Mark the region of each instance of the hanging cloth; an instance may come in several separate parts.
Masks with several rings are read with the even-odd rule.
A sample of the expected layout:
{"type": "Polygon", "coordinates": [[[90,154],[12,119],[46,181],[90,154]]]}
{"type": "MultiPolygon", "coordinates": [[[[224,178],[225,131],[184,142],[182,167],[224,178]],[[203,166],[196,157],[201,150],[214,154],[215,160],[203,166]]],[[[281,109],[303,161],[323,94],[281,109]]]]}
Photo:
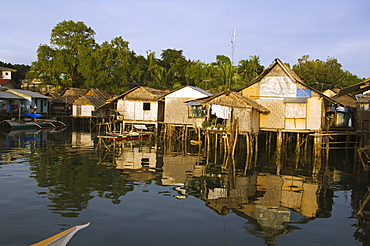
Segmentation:
{"type": "Polygon", "coordinates": [[[218,119],[219,118],[226,119],[230,119],[231,117],[231,113],[232,109],[230,107],[218,105],[213,104],[211,110],[212,110],[211,113],[216,115],[218,119]]]}

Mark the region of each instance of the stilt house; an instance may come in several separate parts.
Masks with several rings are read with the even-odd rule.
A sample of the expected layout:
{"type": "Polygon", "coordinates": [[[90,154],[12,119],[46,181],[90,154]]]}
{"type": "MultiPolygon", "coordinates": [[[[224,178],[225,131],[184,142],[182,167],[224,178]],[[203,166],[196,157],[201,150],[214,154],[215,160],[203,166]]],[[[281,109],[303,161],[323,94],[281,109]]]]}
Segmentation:
{"type": "Polygon", "coordinates": [[[138,86],[122,94],[113,100],[112,101],[117,114],[117,120],[122,121],[123,124],[140,124],[151,125],[157,128],[158,127],[158,123],[163,121],[164,117],[164,102],[162,97],[165,93],[164,91],[142,86],[138,86]]]}
{"type": "Polygon", "coordinates": [[[370,77],[362,82],[354,85],[349,86],[340,90],[338,94],[339,97],[348,96],[352,96],[356,98],[356,114],[357,114],[355,127],[357,131],[364,133],[370,133],[370,93],[369,95],[370,87],[370,77]]]}
{"type": "Polygon", "coordinates": [[[187,103],[191,108],[200,103],[205,107],[203,110],[207,112],[203,126],[206,128],[225,129],[230,129],[232,124],[237,120],[238,128],[238,132],[247,132],[253,134],[259,134],[260,114],[268,114],[270,111],[252,99],[247,98],[238,93],[227,91],[208,97],[190,101],[187,103]]]}
{"type": "Polygon", "coordinates": [[[84,95],[75,100],[75,101],[72,105],[72,116],[75,117],[82,118],[86,117],[90,118],[91,117],[104,118],[107,116],[101,112],[104,112],[102,111],[96,110],[105,104],[106,100],[105,98],[104,98],[93,96],[84,95]]]}
{"type": "Polygon", "coordinates": [[[325,95],[313,88],[307,85],[286,65],[276,58],[274,63],[253,80],[244,86],[235,90],[247,98],[254,99],[260,104],[269,110],[270,114],[261,115],[260,122],[260,129],[267,131],[277,131],[282,130],[293,131],[306,131],[310,132],[314,131],[327,130],[335,125],[335,121],[332,120],[337,107],[342,106],[339,102],[325,95]]]}
{"type": "Polygon", "coordinates": [[[25,105],[25,101],[27,100],[20,96],[18,96],[9,92],[8,91],[7,93],[5,88],[0,88],[0,116],[1,118],[5,117],[6,118],[10,117],[12,118],[17,115],[21,114],[26,113],[24,107],[20,107],[20,105],[25,105]],[[21,112],[18,111],[21,110],[21,112]]]}
{"type": "Polygon", "coordinates": [[[26,109],[21,111],[24,111],[30,113],[32,112],[42,114],[48,114],[49,110],[49,101],[50,97],[45,96],[40,93],[26,90],[16,89],[9,89],[5,91],[21,97],[27,100],[23,100],[24,104],[25,105],[21,105],[26,109]]]}
{"type": "Polygon", "coordinates": [[[72,114],[72,104],[80,97],[84,95],[89,90],[85,89],[82,89],[78,88],[68,87],[61,92],[58,97],[51,100],[51,111],[52,115],[59,116],[71,116],[72,114]]]}
{"type": "Polygon", "coordinates": [[[338,95],[339,91],[339,90],[329,89],[325,91],[322,93],[337,101],[343,105],[341,108],[340,106],[335,108],[335,113],[333,118],[334,122],[334,124],[338,127],[352,128],[355,127],[356,113],[356,98],[350,94],[338,95]]]}
{"type": "Polygon", "coordinates": [[[165,95],[163,98],[165,102],[165,106],[164,123],[168,125],[179,125],[181,126],[186,125],[190,125],[199,128],[201,127],[205,117],[205,113],[202,105],[192,105],[190,108],[185,102],[190,100],[202,98],[207,97],[213,95],[205,90],[192,86],[184,86],[165,95]]]}

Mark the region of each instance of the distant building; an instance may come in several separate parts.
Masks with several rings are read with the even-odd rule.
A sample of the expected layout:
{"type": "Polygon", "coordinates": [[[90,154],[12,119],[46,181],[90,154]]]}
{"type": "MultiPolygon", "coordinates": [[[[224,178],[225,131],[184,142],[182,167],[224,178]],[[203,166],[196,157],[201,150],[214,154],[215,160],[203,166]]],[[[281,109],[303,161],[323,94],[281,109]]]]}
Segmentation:
{"type": "Polygon", "coordinates": [[[1,71],[0,78],[0,87],[5,87],[15,89],[13,88],[17,88],[17,84],[12,80],[11,74],[12,72],[16,72],[17,70],[15,69],[3,67],[0,67],[0,73],[1,71]]]}
{"type": "Polygon", "coordinates": [[[23,98],[24,100],[23,99],[24,104],[20,106],[23,107],[25,112],[30,113],[32,112],[42,114],[48,114],[49,112],[49,101],[50,97],[43,95],[40,93],[26,90],[16,89],[9,89],[5,91],[8,92],[23,98]]]}
{"type": "Polygon", "coordinates": [[[56,86],[52,85],[48,85],[42,84],[44,83],[39,80],[34,80],[30,81],[26,79],[23,79],[21,85],[21,89],[40,92],[42,93],[46,93],[49,92],[54,91],[57,89],[56,86]]]}

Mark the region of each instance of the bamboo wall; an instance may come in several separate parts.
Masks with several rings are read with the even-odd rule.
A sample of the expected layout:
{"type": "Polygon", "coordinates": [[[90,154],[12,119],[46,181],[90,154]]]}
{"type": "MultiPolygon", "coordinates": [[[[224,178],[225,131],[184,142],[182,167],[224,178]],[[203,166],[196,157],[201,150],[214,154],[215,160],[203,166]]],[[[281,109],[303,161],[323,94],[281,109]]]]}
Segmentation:
{"type": "Polygon", "coordinates": [[[166,98],[165,105],[164,123],[167,124],[191,124],[195,126],[196,127],[201,127],[203,122],[205,118],[193,118],[195,117],[189,118],[188,113],[188,106],[183,102],[194,99],[195,98],[184,98],[168,97],[170,98],[166,98]]]}

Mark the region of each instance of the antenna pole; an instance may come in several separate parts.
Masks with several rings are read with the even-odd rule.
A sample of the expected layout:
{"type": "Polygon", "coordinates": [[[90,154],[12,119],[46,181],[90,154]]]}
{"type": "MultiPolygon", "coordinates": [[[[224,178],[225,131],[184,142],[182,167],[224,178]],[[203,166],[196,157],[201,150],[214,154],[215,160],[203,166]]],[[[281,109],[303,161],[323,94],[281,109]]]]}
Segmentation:
{"type": "Polygon", "coordinates": [[[236,38],[236,28],[234,28],[232,33],[231,35],[231,39],[232,51],[231,58],[230,75],[229,84],[228,88],[230,91],[231,87],[231,83],[233,75],[232,73],[233,69],[234,59],[234,49],[236,38]]]}
{"type": "Polygon", "coordinates": [[[236,28],[234,28],[233,31],[231,38],[232,50],[232,55],[231,62],[233,66],[234,58],[234,49],[236,38],[236,28]]]}

